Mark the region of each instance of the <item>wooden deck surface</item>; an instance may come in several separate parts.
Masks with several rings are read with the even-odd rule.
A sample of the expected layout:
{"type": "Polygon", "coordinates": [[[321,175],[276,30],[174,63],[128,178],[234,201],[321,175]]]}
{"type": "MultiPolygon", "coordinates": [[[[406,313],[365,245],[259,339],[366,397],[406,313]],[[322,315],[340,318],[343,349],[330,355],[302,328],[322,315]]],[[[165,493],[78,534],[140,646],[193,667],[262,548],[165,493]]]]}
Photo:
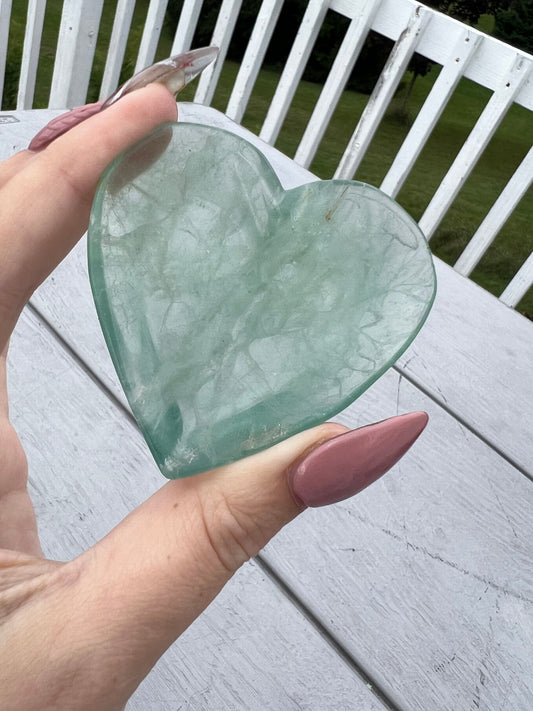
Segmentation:
{"type": "MultiPolygon", "coordinates": [[[[401,361],[337,419],[353,427],[417,408],[430,413],[429,427],[414,447],[388,475],[354,499],[325,509],[308,511],[286,529],[254,560],[240,571],[211,606],[162,659],[132,699],[127,709],[142,711],[165,709],[278,711],[309,710],[531,711],[533,707],[533,324],[437,260],[438,296],[428,323],[401,361]]],[[[47,556],[70,559],[107,533],[125,514],[164,483],[128,411],[102,339],[87,279],[85,245],[83,241],[38,291],[24,313],[12,341],[9,378],[13,419],[29,455],[31,489],[47,556]]],[[[183,104],[179,118],[218,125],[238,132],[262,148],[287,188],[313,178],[310,174],[211,108],[183,104]]],[[[0,112],[0,159],[21,148],[58,111],[0,112]]]]}

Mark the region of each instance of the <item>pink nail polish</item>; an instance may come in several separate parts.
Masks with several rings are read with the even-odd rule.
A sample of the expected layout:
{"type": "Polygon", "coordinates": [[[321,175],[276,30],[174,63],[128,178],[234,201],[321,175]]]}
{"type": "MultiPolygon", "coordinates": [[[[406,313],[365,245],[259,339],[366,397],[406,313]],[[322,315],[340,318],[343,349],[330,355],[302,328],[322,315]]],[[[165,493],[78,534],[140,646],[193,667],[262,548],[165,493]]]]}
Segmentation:
{"type": "Polygon", "coordinates": [[[79,107],[54,119],[33,138],[27,150],[35,152],[41,151],[57,138],[75,126],[99,111],[104,109],[124,96],[153,82],[161,83],[165,86],[175,95],[186,85],[202,72],[218,55],[219,51],[218,47],[204,47],[173,56],[152,65],[142,70],[123,84],[106,100],[79,107]]]}
{"type": "Polygon", "coordinates": [[[53,119],[42,129],[34,136],[27,149],[36,152],[42,150],[58,137],[62,135],[75,126],[101,110],[103,102],[98,102],[78,107],[53,119]]]}
{"type": "Polygon", "coordinates": [[[308,507],[318,507],[341,501],[358,493],[386,473],[408,450],[424,429],[428,421],[428,415],[424,412],[415,412],[385,420],[341,435],[326,442],[315,449],[292,469],[289,474],[289,482],[295,495],[308,507]]]}

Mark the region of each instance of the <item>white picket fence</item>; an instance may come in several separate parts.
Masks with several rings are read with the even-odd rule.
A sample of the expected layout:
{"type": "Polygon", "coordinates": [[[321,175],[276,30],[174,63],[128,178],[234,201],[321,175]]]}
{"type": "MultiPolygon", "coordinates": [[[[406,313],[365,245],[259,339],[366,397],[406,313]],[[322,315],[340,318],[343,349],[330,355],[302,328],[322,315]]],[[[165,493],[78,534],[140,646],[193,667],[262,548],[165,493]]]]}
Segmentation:
{"type": "MultiPolygon", "coordinates": [[[[306,167],[310,165],[370,29],[395,41],[394,47],[339,163],[334,177],[351,179],[358,168],[415,51],[443,67],[383,181],[380,189],[396,197],[462,76],[493,91],[488,102],[423,213],[419,224],[429,240],[434,234],[513,102],[533,111],[533,57],[412,0],[310,0],[260,132],[260,138],[273,145],[285,119],[328,9],[351,19],[348,29],[296,152],[295,161],[306,167]]],[[[49,103],[49,108],[66,108],[85,103],[104,0],[64,0],[49,103]]],[[[469,276],[533,182],[533,151],[532,147],[508,182],[454,266],[461,273],[469,276]]],[[[236,122],[241,122],[284,0],[263,0],[225,112],[236,122]]],[[[46,0],[29,0],[17,105],[20,110],[32,108],[46,0]]],[[[218,61],[202,73],[195,96],[196,103],[211,103],[243,0],[222,0],[211,43],[221,48],[218,61]]],[[[103,99],[117,87],[136,0],[118,0],[110,45],[100,91],[103,99]]],[[[150,0],[136,63],[136,71],[153,62],[169,0],[150,0]]],[[[189,49],[204,0],[185,0],[172,47],[173,54],[189,49]]],[[[533,284],[533,256],[532,252],[499,297],[505,303],[514,307],[533,284]]],[[[0,91],[3,86],[12,0],[0,0],[0,91]]],[[[523,237],[533,246],[533,231],[523,237]]]]}

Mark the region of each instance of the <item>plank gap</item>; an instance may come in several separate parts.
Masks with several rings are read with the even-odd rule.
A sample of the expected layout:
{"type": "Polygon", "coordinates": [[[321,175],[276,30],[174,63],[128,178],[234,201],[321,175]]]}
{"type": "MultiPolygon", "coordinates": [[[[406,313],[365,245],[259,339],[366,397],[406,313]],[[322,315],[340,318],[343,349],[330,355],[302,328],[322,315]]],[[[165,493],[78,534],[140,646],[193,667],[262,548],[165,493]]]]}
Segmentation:
{"type": "Polygon", "coordinates": [[[504,460],[529,480],[533,483],[533,472],[528,471],[521,463],[476,429],[468,420],[464,418],[455,410],[447,404],[444,400],[440,398],[429,388],[424,386],[417,377],[407,373],[401,366],[393,365],[392,369],[396,371],[401,378],[402,377],[431,400],[463,427],[504,460]]]}
{"type": "MultiPolygon", "coordinates": [[[[328,631],[318,618],[271,567],[260,554],[254,560],[277,588],[281,591],[291,604],[304,616],[317,632],[337,655],[365,684],[369,690],[384,706],[389,711],[402,711],[390,699],[373,678],[360,664],[356,662],[339,640],[332,633],[328,631]]],[[[63,338],[54,328],[40,310],[33,303],[29,302],[26,307],[40,322],[45,329],[67,353],[74,362],[126,417],[134,426],[139,431],[138,425],[132,414],[86,362],[63,338]]]]}
{"type": "Polygon", "coordinates": [[[117,407],[123,413],[130,423],[134,425],[136,429],[140,431],[137,421],[131,412],[120,400],[116,395],[103,381],[91,367],[74,349],[61,335],[54,327],[43,313],[30,300],[25,307],[41,322],[43,326],[50,334],[54,338],[73,360],[91,380],[117,407]]]}
{"type": "Polygon", "coordinates": [[[308,621],[329,646],[333,649],[340,658],[365,684],[369,690],[382,704],[389,711],[402,711],[390,698],[368,671],[355,660],[343,644],[324,625],[320,620],[291,588],[274,570],[260,553],[254,559],[258,565],[294,606],[308,621]]]}
{"type": "MultiPolygon", "coordinates": [[[[303,615],[343,662],[365,683],[371,693],[390,711],[401,711],[365,668],[353,658],[348,650],[336,636],[330,632],[292,588],[276,573],[262,556],[258,555],[255,559],[263,571],[298,611],[303,615]]],[[[410,384],[425,395],[454,420],[471,433],[486,446],[532,482],[533,476],[516,460],[478,431],[430,389],[421,384],[416,377],[406,373],[400,366],[394,365],[392,369],[401,377],[405,378],[410,384]]],[[[27,307],[39,320],[43,326],[65,350],[73,360],[95,384],[138,430],[138,425],[132,414],[80,355],[63,339],[37,307],[30,302],[27,307]]]]}

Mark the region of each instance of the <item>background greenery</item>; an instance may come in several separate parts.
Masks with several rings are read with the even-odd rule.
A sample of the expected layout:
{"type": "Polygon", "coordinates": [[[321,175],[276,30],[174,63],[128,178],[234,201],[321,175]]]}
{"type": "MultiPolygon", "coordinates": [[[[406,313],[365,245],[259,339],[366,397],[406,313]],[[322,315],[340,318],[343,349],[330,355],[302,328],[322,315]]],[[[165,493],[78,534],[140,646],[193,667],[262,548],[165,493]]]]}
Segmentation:
{"type": "MultiPolygon", "coordinates": [[[[533,131],[533,113],[515,105],[511,109],[429,244],[436,255],[453,264],[529,148],[533,131]]],[[[490,92],[467,80],[462,80],[397,199],[415,219],[419,219],[431,197],[488,100],[490,92]]],[[[355,178],[379,186],[439,71],[438,67],[424,61],[417,67],[415,58],[388,111],[355,178]]],[[[310,170],[323,178],[331,177],[368,99],[364,92],[370,91],[391,47],[388,40],[372,35],[357,63],[350,85],[351,89],[344,92],[310,170]]],[[[531,251],[533,244],[533,189],[530,189],[471,277],[485,288],[498,295],[531,251]]],[[[288,155],[293,156],[320,93],[322,81],[328,70],[345,30],[345,23],[336,13],[328,12],[324,33],[317,43],[305,79],[300,84],[276,146],[288,155]]],[[[280,71],[293,39],[297,14],[304,11],[306,0],[286,0],[286,6],[296,14],[279,18],[280,33],[273,41],[267,57],[267,68],[261,71],[243,121],[244,125],[255,132],[259,132],[276,87],[280,71]]],[[[498,31],[500,35],[517,27],[526,38],[533,38],[533,0],[516,0],[496,9],[492,15],[476,15],[490,0],[474,0],[454,3],[437,1],[429,3],[456,14],[458,5],[463,19],[479,21],[485,31],[498,31]],[[531,21],[532,31],[526,29],[531,21]]],[[[48,0],[46,11],[34,107],[45,107],[47,103],[63,0],[48,0]]],[[[238,69],[238,61],[247,42],[260,0],[245,0],[241,19],[230,48],[230,60],[226,61],[213,103],[216,108],[225,110],[238,69]]],[[[3,108],[14,108],[26,18],[27,0],[18,0],[13,4],[3,108]]],[[[87,101],[97,100],[117,0],[105,0],[87,101]]],[[[137,0],[135,12],[122,72],[123,79],[132,74],[149,0],[137,0]]],[[[168,57],[182,0],[170,0],[167,17],[156,58],[168,57]]],[[[220,0],[206,0],[194,46],[208,45],[220,0]]],[[[529,293],[518,306],[518,310],[533,315],[533,293],[529,293]]],[[[193,100],[194,86],[180,94],[180,100],[193,100]]]]}

